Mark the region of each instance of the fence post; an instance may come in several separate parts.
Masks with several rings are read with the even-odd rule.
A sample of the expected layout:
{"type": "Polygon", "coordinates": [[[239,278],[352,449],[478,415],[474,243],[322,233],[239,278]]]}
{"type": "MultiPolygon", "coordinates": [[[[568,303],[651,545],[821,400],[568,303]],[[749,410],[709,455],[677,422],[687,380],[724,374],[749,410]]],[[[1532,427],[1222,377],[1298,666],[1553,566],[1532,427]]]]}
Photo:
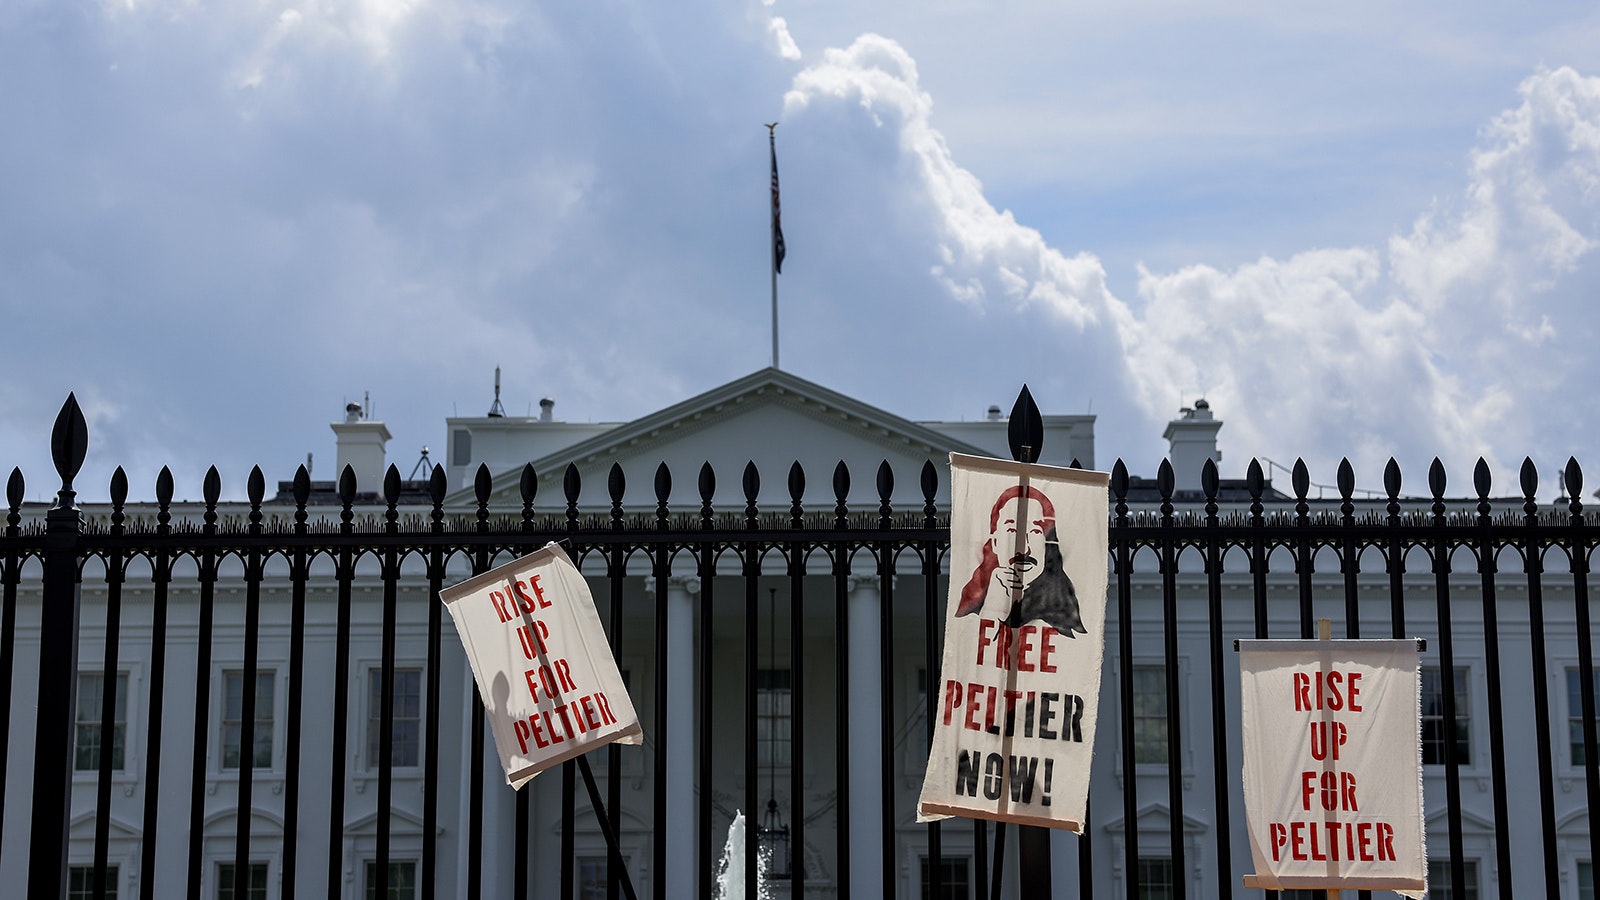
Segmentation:
{"type": "Polygon", "coordinates": [[[68,829],[72,783],[80,598],[78,543],[84,527],[72,483],[85,458],[88,428],[74,395],[69,395],[56,420],[52,435],[52,459],[62,482],[55,507],[47,513],[42,595],[39,677],[28,890],[28,900],[62,900],[67,890],[68,829]]]}
{"type": "MultiPolygon", "coordinates": [[[[1024,900],[1049,900],[1053,895],[1051,867],[1051,847],[1049,829],[1039,826],[1018,826],[1019,896],[1024,900]]],[[[1042,415],[1025,384],[1013,406],[1008,424],[1008,443],[1014,460],[1025,463],[1035,462],[1039,457],[1044,437],[1042,415]]],[[[994,866],[1003,865],[1003,860],[997,852],[994,866]]]]}

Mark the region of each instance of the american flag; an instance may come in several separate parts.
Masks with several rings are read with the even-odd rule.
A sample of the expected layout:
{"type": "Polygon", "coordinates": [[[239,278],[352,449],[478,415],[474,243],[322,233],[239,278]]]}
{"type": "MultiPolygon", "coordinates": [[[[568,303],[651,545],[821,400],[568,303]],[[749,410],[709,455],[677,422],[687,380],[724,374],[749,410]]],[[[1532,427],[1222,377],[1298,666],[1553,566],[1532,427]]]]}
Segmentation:
{"type": "Polygon", "coordinates": [[[779,180],[775,150],[775,139],[768,135],[771,143],[771,193],[772,215],[773,252],[774,266],[775,270],[781,273],[781,267],[786,254],[785,244],[781,228],[779,189],[779,180]]]}

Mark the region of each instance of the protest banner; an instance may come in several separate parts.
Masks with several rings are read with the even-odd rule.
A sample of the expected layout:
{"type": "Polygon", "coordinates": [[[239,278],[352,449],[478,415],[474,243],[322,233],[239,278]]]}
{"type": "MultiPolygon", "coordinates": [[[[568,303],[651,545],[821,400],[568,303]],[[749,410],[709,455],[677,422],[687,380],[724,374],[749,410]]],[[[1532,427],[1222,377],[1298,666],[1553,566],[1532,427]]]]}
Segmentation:
{"type": "Polygon", "coordinates": [[[1240,640],[1242,744],[1246,819],[1255,874],[1244,878],[1245,887],[1268,889],[1392,890],[1414,898],[1425,893],[1427,868],[1421,785],[1419,648],[1416,640],[1240,640]]]}
{"type": "Polygon", "coordinates": [[[951,454],[952,509],[949,595],[932,746],[918,807],[918,822],[960,816],[1083,831],[1096,720],[1103,650],[1107,572],[1107,474],[951,454]]]}
{"type": "Polygon", "coordinates": [[[586,581],[559,545],[552,543],[537,551],[440,591],[440,598],[450,611],[472,669],[508,783],[518,789],[539,772],[610,742],[641,744],[642,731],[609,645],[586,581]]]}

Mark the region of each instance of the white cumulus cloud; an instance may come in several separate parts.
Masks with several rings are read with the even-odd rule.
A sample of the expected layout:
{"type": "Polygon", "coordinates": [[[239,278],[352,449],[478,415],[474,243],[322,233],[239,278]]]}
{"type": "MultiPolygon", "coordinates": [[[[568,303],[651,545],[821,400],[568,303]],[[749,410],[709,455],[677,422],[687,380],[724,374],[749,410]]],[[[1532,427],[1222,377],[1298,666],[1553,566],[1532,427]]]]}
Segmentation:
{"type": "Polygon", "coordinates": [[[1498,468],[1501,489],[1510,490],[1509,471],[1528,453],[1545,466],[1563,461],[1581,433],[1560,398],[1585,396],[1596,374],[1590,300],[1596,280],[1592,255],[1600,219],[1600,81],[1566,69],[1538,72],[1521,84],[1521,102],[1486,127],[1459,195],[1421,213],[1408,234],[1374,237],[1369,246],[1318,248],[1223,269],[1200,261],[1166,273],[1139,269],[1136,298],[1120,299],[1107,287],[1107,272],[1093,252],[1066,253],[989,201],[978,179],[956,162],[933,120],[933,99],[920,87],[915,60],[894,40],[867,34],[844,49],[832,49],[796,77],[786,105],[793,116],[826,104],[856,106],[873,128],[893,130],[900,153],[931,213],[938,249],[931,274],[951,299],[987,310],[1048,310],[1064,350],[1092,345],[1118,347],[1113,371],[1082,374],[1122,385],[1108,392],[1135,406],[1147,428],[1175,415],[1179,401],[1205,392],[1226,424],[1220,440],[1236,467],[1251,455],[1308,459],[1318,480],[1329,481],[1340,456],[1350,456],[1366,486],[1375,487],[1384,462],[1395,455],[1420,487],[1421,466],[1436,454],[1460,477],[1451,488],[1466,492],[1465,474],[1480,454],[1498,468]]]}

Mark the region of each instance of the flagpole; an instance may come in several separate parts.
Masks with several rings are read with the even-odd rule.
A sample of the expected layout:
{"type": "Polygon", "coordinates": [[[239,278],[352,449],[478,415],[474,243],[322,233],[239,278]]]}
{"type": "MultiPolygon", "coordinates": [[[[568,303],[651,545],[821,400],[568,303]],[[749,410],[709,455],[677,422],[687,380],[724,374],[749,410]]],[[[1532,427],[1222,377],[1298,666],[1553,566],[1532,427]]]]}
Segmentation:
{"type": "Polygon", "coordinates": [[[778,179],[775,152],[775,129],[778,123],[766,124],[769,131],[769,145],[772,171],[770,232],[771,276],[771,321],[772,343],[772,368],[779,369],[779,332],[777,278],[781,261],[779,254],[780,240],[778,179]]]}

